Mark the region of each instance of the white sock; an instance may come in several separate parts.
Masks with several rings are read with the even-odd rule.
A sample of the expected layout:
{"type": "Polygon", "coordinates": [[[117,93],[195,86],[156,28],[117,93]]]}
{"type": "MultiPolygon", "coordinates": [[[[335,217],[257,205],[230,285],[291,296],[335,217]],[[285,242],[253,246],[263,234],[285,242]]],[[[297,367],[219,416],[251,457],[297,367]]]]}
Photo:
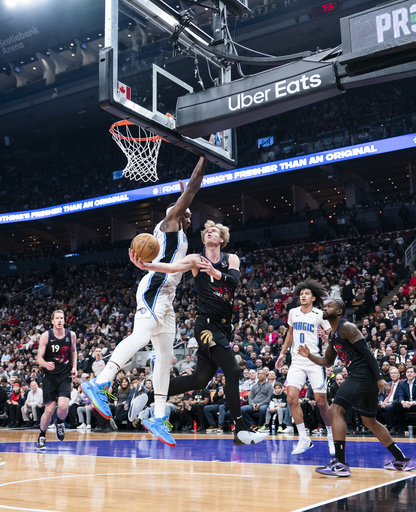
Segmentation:
{"type": "Polygon", "coordinates": [[[105,383],[109,381],[112,383],[115,376],[120,369],[120,368],[117,364],[110,360],[102,371],[97,377],[97,384],[101,384],[105,383]]]}
{"type": "Polygon", "coordinates": [[[332,439],[333,437],[332,430],[332,426],[327,426],[326,424],[327,436],[328,438],[332,439]]]}
{"type": "Polygon", "coordinates": [[[154,416],[157,418],[162,418],[167,415],[166,414],[166,406],[167,396],[159,395],[155,395],[154,400],[154,416]]]}
{"type": "Polygon", "coordinates": [[[305,427],[304,423],[300,423],[302,424],[296,424],[296,425],[299,435],[300,438],[307,439],[308,437],[306,433],[305,427]]]}

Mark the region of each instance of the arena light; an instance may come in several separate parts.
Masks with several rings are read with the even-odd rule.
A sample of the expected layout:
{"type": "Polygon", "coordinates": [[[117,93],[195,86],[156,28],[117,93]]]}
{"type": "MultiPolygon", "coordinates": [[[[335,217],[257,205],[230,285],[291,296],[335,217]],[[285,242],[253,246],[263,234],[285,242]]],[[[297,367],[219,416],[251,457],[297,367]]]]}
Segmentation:
{"type": "Polygon", "coordinates": [[[25,7],[37,6],[42,3],[45,3],[51,0],[3,0],[5,7],[12,9],[20,8],[25,7]]]}

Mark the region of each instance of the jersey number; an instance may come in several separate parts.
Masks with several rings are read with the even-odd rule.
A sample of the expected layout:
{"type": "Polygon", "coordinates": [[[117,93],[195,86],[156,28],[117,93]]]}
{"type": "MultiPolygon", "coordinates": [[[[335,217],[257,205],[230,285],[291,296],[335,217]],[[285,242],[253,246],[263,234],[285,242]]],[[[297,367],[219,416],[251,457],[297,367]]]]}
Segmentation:
{"type": "Polygon", "coordinates": [[[56,353],[60,351],[60,346],[58,345],[51,345],[51,349],[53,353],[56,353]]]}
{"type": "Polygon", "coordinates": [[[304,333],[300,333],[300,342],[301,344],[305,343],[305,338],[304,333]]]}

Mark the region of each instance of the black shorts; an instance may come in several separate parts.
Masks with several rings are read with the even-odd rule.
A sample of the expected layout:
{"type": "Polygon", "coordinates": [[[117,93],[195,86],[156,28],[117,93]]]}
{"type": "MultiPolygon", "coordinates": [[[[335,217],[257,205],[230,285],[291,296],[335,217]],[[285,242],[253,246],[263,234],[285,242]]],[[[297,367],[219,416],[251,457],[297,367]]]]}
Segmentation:
{"type": "Polygon", "coordinates": [[[221,345],[227,348],[231,347],[230,339],[231,337],[231,324],[219,320],[215,320],[211,318],[204,317],[200,315],[196,319],[194,329],[195,336],[199,347],[198,351],[205,355],[209,355],[210,349],[211,348],[216,345],[221,345]]]}
{"type": "Polygon", "coordinates": [[[351,373],[338,389],[333,402],[347,410],[351,407],[357,410],[361,416],[370,417],[375,417],[377,411],[378,401],[378,386],[374,376],[369,370],[369,373],[365,375],[361,374],[355,375],[351,373]]]}
{"type": "Polygon", "coordinates": [[[71,376],[66,374],[62,375],[58,374],[52,374],[44,373],[42,384],[43,398],[44,405],[54,401],[57,401],[59,397],[63,397],[70,398],[71,394],[71,376]]]}

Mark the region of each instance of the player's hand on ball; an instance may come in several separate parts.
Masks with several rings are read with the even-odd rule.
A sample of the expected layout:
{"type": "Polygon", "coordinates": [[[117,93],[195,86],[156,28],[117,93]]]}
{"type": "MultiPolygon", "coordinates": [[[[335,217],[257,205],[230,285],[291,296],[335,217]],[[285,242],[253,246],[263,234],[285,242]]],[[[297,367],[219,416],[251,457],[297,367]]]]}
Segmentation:
{"type": "Polygon", "coordinates": [[[148,270],[147,265],[141,261],[141,258],[137,258],[137,257],[131,248],[129,248],[129,256],[130,260],[134,265],[143,270],[148,270]]]}
{"type": "Polygon", "coordinates": [[[303,344],[299,346],[298,353],[303,356],[303,357],[308,358],[310,352],[307,346],[303,344]]]}

